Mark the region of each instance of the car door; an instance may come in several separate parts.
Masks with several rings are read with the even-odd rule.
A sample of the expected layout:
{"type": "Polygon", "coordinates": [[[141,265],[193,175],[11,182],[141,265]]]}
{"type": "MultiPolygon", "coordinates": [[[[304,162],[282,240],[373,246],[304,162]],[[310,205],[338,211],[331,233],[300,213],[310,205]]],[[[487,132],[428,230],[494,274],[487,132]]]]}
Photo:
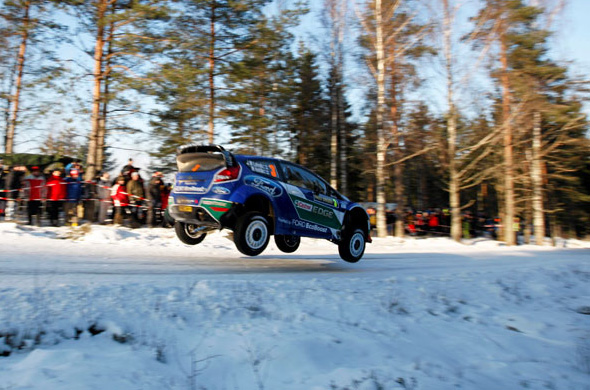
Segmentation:
{"type": "Polygon", "coordinates": [[[292,216],[293,226],[299,235],[313,237],[330,238],[336,236],[336,232],[341,230],[344,213],[342,202],[336,197],[337,193],[331,189],[323,179],[303,167],[290,163],[282,163],[281,167],[286,189],[292,205],[292,216]]]}

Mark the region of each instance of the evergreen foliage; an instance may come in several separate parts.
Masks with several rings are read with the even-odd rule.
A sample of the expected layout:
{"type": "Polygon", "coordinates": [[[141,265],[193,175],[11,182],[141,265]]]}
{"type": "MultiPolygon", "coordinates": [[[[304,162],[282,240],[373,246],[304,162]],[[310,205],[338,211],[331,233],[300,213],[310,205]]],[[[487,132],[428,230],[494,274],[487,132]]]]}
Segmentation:
{"type": "Polygon", "coordinates": [[[111,135],[125,135],[130,141],[150,135],[142,149],[151,151],[151,168],[167,172],[175,171],[175,148],[186,143],[220,143],[233,152],[282,157],[309,167],[354,200],[398,204],[397,219],[402,234],[404,212],[450,208],[481,217],[516,216],[526,228],[539,225],[539,214],[551,235],[583,236],[590,233],[590,173],[588,119],[584,113],[589,85],[572,75],[569,65],[555,60],[549,50],[551,33],[547,23],[555,16],[525,0],[484,0],[471,19],[472,31],[464,41],[452,36],[449,11],[460,2],[440,0],[449,17],[426,20],[420,2],[413,0],[369,0],[359,5],[357,16],[362,31],[355,36],[342,3],[326,1],[323,24],[310,40],[298,36],[298,25],[308,9],[296,2],[287,10],[281,0],[4,0],[0,5],[0,74],[5,146],[37,142],[45,155],[79,157],[88,154],[87,172],[107,167],[115,144],[111,135]],[[426,89],[422,82],[432,64],[424,61],[441,46],[432,29],[437,22],[453,44],[444,46],[447,63],[447,101],[438,107],[444,92],[426,89]],[[454,65],[477,68],[485,56],[487,68],[479,69],[487,91],[474,93],[478,78],[454,78],[454,65]],[[64,44],[87,55],[84,59],[69,60],[65,68],[64,44]],[[477,60],[460,58],[460,52],[451,45],[475,49],[477,60]],[[476,94],[485,103],[461,100],[465,91],[476,94]],[[364,98],[347,99],[349,91],[366,93],[364,98]],[[355,59],[344,52],[351,46],[359,50],[355,59]],[[51,126],[47,137],[34,131],[51,126]],[[352,106],[363,112],[352,120],[352,106]]]}

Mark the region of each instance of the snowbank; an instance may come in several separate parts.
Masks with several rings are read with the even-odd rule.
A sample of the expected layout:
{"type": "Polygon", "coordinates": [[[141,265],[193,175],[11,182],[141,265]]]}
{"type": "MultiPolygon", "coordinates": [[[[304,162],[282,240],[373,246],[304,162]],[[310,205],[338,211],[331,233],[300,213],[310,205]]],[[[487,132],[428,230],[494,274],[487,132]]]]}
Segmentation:
{"type": "Polygon", "coordinates": [[[559,248],[530,246],[508,247],[496,242],[478,239],[459,244],[446,239],[374,239],[361,263],[347,264],[339,259],[336,246],[326,241],[303,240],[300,250],[291,255],[282,254],[272,243],[260,258],[243,258],[223,232],[210,235],[199,247],[188,247],[175,239],[173,231],[162,229],[127,229],[97,226],[71,231],[66,228],[31,228],[4,223],[0,228],[0,389],[296,389],[505,389],[526,388],[585,389],[590,381],[590,246],[587,242],[566,241],[559,248]]]}

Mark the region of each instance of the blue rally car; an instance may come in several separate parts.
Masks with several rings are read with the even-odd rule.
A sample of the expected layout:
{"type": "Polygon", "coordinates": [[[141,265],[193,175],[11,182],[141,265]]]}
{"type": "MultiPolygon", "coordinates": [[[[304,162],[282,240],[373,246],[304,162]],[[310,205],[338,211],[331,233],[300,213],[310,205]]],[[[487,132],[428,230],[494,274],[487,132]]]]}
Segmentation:
{"type": "Polygon", "coordinates": [[[299,247],[301,236],[327,239],[337,244],[341,258],[350,263],[359,261],[364,254],[366,242],[370,242],[370,228],[368,214],[360,205],[351,201],[329,186],[326,181],[302,166],[281,159],[232,154],[219,145],[186,145],[178,149],[177,156],[178,171],[169,202],[169,213],[175,221],[175,231],[179,239],[186,244],[195,245],[202,242],[208,232],[225,228],[232,230],[236,247],[242,253],[249,256],[256,256],[264,251],[272,234],[278,248],[283,252],[292,253],[299,247]]]}

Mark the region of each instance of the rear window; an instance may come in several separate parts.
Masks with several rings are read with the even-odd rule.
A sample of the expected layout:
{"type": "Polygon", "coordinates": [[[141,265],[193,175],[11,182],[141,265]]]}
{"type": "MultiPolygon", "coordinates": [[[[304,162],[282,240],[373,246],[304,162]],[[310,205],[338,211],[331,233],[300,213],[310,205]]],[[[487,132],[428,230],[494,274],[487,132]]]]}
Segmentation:
{"type": "Polygon", "coordinates": [[[187,153],[177,156],[177,160],[178,170],[181,172],[188,172],[207,171],[216,170],[225,166],[225,159],[223,154],[219,153],[187,153]]]}

